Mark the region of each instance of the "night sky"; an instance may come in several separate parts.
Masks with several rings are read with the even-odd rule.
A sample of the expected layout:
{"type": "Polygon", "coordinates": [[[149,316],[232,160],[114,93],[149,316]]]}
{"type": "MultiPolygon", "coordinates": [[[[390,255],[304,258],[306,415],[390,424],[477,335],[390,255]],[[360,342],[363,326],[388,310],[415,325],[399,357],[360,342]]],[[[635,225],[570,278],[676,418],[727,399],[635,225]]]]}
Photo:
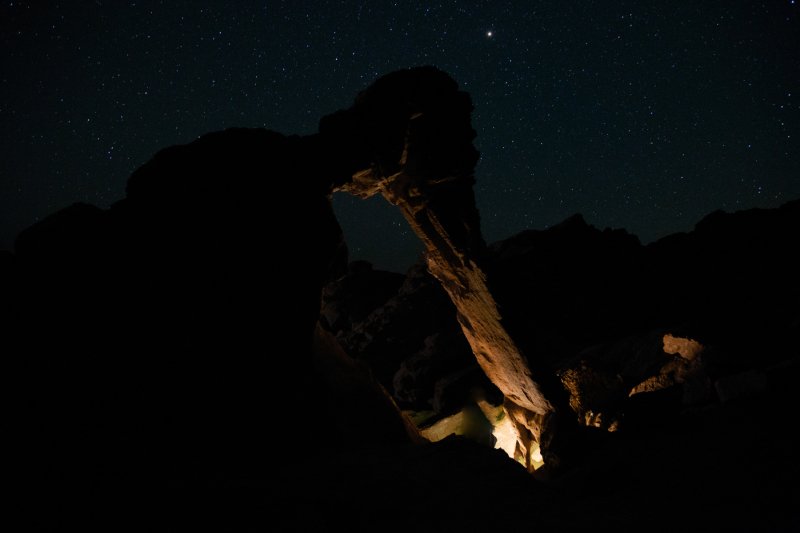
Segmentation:
{"type": "MultiPolygon", "coordinates": [[[[476,194],[486,241],[493,242],[528,228],[543,229],[579,212],[596,227],[626,228],[646,243],[675,231],[687,231],[709,211],[777,206],[800,195],[800,1],[529,1],[509,2],[265,1],[96,1],[4,1],[0,10],[2,65],[0,77],[0,249],[10,249],[17,232],[45,216],[78,200],[106,207],[123,197],[127,176],[162,147],[189,142],[205,133],[231,127],[262,127],[288,134],[315,133],[320,117],[351,104],[356,94],[381,75],[400,68],[433,63],[450,74],[472,97],[480,160],[476,172],[476,194]]],[[[380,199],[364,201],[336,195],[334,204],[354,258],[365,258],[384,268],[403,271],[421,250],[397,212],[380,199]]]]}

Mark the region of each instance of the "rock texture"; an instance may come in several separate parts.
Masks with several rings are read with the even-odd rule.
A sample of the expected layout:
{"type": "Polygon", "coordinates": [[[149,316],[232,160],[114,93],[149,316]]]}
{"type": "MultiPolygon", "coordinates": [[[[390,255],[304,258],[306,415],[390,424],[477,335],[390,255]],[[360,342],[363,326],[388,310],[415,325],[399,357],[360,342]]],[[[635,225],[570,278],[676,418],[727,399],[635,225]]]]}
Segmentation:
{"type": "Polygon", "coordinates": [[[76,203],[21,233],[13,253],[0,253],[6,406],[6,481],[12,490],[9,521],[34,530],[285,531],[609,530],[796,530],[800,526],[795,479],[799,476],[793,425],[800,348],[796,245],[800,231],[800,200],[775,209],[711,214],[692,231],[645,246],[623,231],[594,229],[577,216],[545,231],[529,231],[487,247],[481,241],[471,189],[475,158],[467,97],[448,76],[426,67],[388,75],[359,97],[351,108],[323,118],[318,134],[298,138],[258,129],[228,129],[161,152],[131,176],[126,197],[107,210],[76,203]],[[328,199],[331,191],[349,188],[362,194],[382,193],[399,205],[429,247],[428,259],[403,278],[346,262],[346,249],[328,199]],[[493,445],[534,462],[519,429],[548,428],[537,391],[578,429],[549,433],[570,436],[546,448],[576,451],[560,470],[530,473],[493,445]],[[422,408],[438,416],[419,432],[411,417],[422,408]],[[481,369],[508,392],[525,388],[507,403],[481,369]],[[499,431],[513,415],[514,435],[499,431]],[[442,441],[424,443],[426,429],[442,441]]]}
{"type": "MultiPolygon", "coordinates": [[[[793,397],[800,359],[798,307],[785,302],[800,300],[793,273],[800,266],[790,250],[800,234],[800,202],[792,201],[777,209],[710,215],[715,224],[701,222],[694,231],[645,246],[622,230],[597,230],[576,216],[548,230],[526,232],[489,246],[486,262],[506,323],[537,364],[556,374],[576,420],[585,425],[572,466],[550,478],[534,496],[523,489],[503,496],[503,506],[518,527],[543,527],[557,530],[642,529],[668,531],[691,526],[719,530],[793,530],[800,526],[797,508],[798,495],[790,480],[799,473],[792,443],[793,397]],[[525,494],[532,498],[523,502],[514,497],[525,494]]],[[[486,438],[485,421],[475,422],[474,397],[462,397],[460,411],[451,406],[439,422],[422,419],[423,432],[434,438],[453,433],[477,443],[486,438]]],[[[465,340],[435,334],[420,352],[423,335],[404,361],[397,351],[398,383],[422,362],[447,377],[450,353],[465,340]]],[[[408,274],[402,298],[427,315],[454,315],[452,303],[423,296],[433,283],[420,264],[408,274]]],[[[408,408],[434,410],[435,392],[417,388],[414,404],[402,402],[407,390],[395,387],[397,401],[408,408]]],[[[449,527],[479,528],[500,515],[466,513],[463,522],[449,515],[449,527]]],[[[389,321],[410,332],[426,322],[411,310],[389,321]]],[[[357,324],[361,336],[381,335],[368,319],[357,324]]],[[[375,317],[393,308],[390,304],[373,311],[375,317]]],[[[354,344],[350,352],[358,358],[360,349],[354,344]]],[[[445,327],[457,332],[451,319],[445,327]]]]}
{"type": "MultiPolygon", "coordinates": [[[[577,215],[548,230],[525,232],[489,246],[485,258],[491,286],[504,312],[504,322],[541,376],[558,375],[558,389],[550,397],[562,395],[577,423],[613,431],[629,431],[656,423],[666,414],[707,407],[736,397],[747,398],[765,392],[764,368],[794,360],[798,354],[798,307],[787,303],[800,300],[793,273],[800,265],[790,251],[800,232],[800,202],[792,201],[779,208],[710,215],[689,234],[674,235],[645,247],[623,230],[597,230],[577,215]]],[[[447,375],[447,354],[457,351],[464,341],[450,334],[436,336],[424,348],[395,352],[395,396],[402,407],[418,410],[433,409],[436,401],[431,390],[415,389],[415,404],[403,403],[408,394],[400,385],[410,382],[421,361],[442,376],[447,375]]],[[[443,316],[455,314],[447,300],[416,300],[413,288],[423,286],[417,281],[402,297],[430,313],[443,316]]],[[[421,323],[411,311],[392,320],[395,326],[413,332],[421,323]]],[[[382,338],[367,320],[357,325],[361,335],[382,338]]],[[[353,345],[350,352],[360,358],[360,346],[353,345]]],[[[461,408],[472,407],[470,399],[464,399],[461,408]]],[[[582,436],[572,439],[580,449],[582,436]]],[[[419,267],[407,279],[418,278],[419,267]]],[[[376,316],[389,309],[376,309],[376,316]]],[[[453,333],[452,319],[446,326],[453,333]]]]}
{"type": "MultiPolygon", "coordinates": [[[[233,129],[207,134],[188,144],[164,149],[129,177],[126,197],[106,210],[80,203],[62,210],[19,234],[12,257],[3,256],[3,282],[11,296],[7,321],[15,399],[19,402],[13,447],[32,502],[41,501],[51,512],[34,514],[40,528],[53,528],[97,511],[128,516],[137,505],[154,514],[158,506],[207,486],[251,478],[267,479],[325,448],[354,449],[413,443],[415,431],[364,368],[332,362],[343,358],[317,328],[323,285],[346,268],[346,249],[330,204],[330,194],[360,171],[391,161],[405,137],[408,99],[439,94],[443,82],[453,83],[447,75],[429,67],[403,71],[376,82],[376,87],[387,87],[390,98],[357,104],[320,121],[320,133],[299,138],[259,129],[233,129]],[[276,442],[288,446],[286,458],[270,453],[276,442]],[[43,486],[49,495],[33,497],[43,486]]],[[[442,161],[459,162],[442,153],[442,161]]]]}
{"type": "Polygon", "coordinates": [[[467,93],[459,92],[453,80],[442,77],[436,90],[415,95],[415,87],[397,77],[398,84],[388,77],[362,93],[356,107],[389,109],[380,102],[396,99],[398,92],[406,98],[405,115],[381,117],[387,124],[399,120],[406,125],[406,134],[400,139],[402,150],[394,152],[394,158],[379,159],[380,164],[355,175],[353,180],[342,185],[340,189],[365,198],[380,193],[386,200],[398,207],[412,229],[424,244],[426,264],[429,271],[441,284],[453,303],[464,335],[484,373],[505,396],[507,413],[514,422],[519,435],[518,444],[522,456],[529,459],[534,442],[538,441],[554,466],[560,461],[547,434],[555,430],[550,421],[556,410],[537,382],[525,357],[503,324],[497,304],[486,282],[486,275],[481,265],[485,251],[472,189],[474,167],[478,155],[472,144],[475,133],[470,124],[471,102],[467,93]]]}

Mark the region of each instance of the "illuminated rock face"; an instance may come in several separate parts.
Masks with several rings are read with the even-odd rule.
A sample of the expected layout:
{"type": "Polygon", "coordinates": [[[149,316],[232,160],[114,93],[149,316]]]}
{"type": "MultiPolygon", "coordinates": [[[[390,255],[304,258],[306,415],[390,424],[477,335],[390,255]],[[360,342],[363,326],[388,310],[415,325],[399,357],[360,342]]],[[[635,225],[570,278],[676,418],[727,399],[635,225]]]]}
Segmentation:
{"type": "Polygon", "coordinates": [[[599,346],[581,353],[577,360],[558,371],[562,383],[569,396],[569,403],[581,424],[613,431],[625,427],[625,417],[627,400],[638,395],[659,392],[673,396],[677,405],[692,405],[708,400],[711,393],[711,383],[706,374],[706,363],[701,355],[706,349],[699,341],[658,330],[637,336],[606,346],[599,346]]]}
{"type": "Polygon", "coordinates": [[[698,341],[689,338],[677,337],[667,332],[663,338],[663,351],[668,354],[678,355],[688,361],[693,361],[703,352],[704,348],[698,341]]]}
{"type": "Polygon", "coordinates": [[[506,411],[515,424],[519,435],[518,444],[526,458],[530,457],[534,441],[541,440],[541,420],[553,412],[553,407],[543,395],[518,347],[503,326],[497,305],[486,284],[485,275],[474,261],[460,253],[452,243],[446,230],[439,222],[435,214],[423,209],[416,211],[401,198],[390,197],[401,209],[414,230],[423,241],[427,251],[427,263],[430,271],[442,284],[454,303],[463,332],[481,367],[489,378],[504,394],[507,402],[506,411]]]}
{"type": "MultiPolygon", "coordinates": [[[[557,227],[541,236],[563,243],[550,249],[528,246],[529,261],[505,271],[506,295],[498,290],[495,260],[487,291],[482,271],[486,263],[471,187],[475,159],[467,100],[446,75],[427,69],[390,76],[376,84],[385,99],[368,90],[353,108],[323,120],[319,136],[291,137],[263,130],[228,129],[161,152],[131,177],[127,197],[108,209],[74,204],[21,233],[14,254],[0,254],[4,302],[11,315],[6,330],[11,425],[6,433],[19,474],[11,482],[32,508],[23,516],[38,530],[57,530],[95,516],[103,531],[123,517],[128,528],[202,529],[214,508],[228,530],[245,505],[260,519],[240,529],[275,529],[275,509],[286,516],[285,529],[297,529],[298,513],[351,528],[372,504],[388,525],[452,524],[452,529],[521,529],[535,517],[547,529],[620,529],[620,512],[607,496],[626,503],[625,529],[671,519],[668,529],[679,529],[702,511],[707,529],[761,528],[772,519],[788,531],[797,521],[782,481],[798,478],[792,429],[797,361],[774,362],[796,353],[800,333],[797,238],[800,233],[800,200],[775,210],[709,217],[695,232],[650,245],[641,273],[608,278],[631,260],[629,255],[597,276],[574,265],[595,267],[557,227]],[[462,328],[486,372],[511,400],[502,406],[478,403],[500,448],[533,466],[538,458],[531,440],[538,429],[547,460],[551,396],[542,373],[532,372],[520,357],[521,325],[531,325],[529,335],[551,334],[550,346],[566,357],[599,345],[587,358],[604,376],[574,375],[586,421],[601,423],[588,388],[629,390],[666,367],[670,379],[715,354],[734,354],[733,360],[717,360],[713,381],[720,406],[711,401],[672,431],[663,414],[680,415],[683,398],[659,394],[673,387],[623,398],[661,428],[591,450],[586,475],[564,479],[587,497],[548,499],[554,493],[534,490],[522,468],[462,439],[423,449],[404,445],[415,436],[383,391],[346,359],[330,336],[315,334],[322,288],[333,272],[342,272],[341,234],[328,198],[334,188],[385,196],[402,210],[429,249],[428,266],[453,301],[462,328]],[[421,517],[407,512],[408,496],[439,502],[452,504],[421,517]],[[653,367],[622,337],[653,330],[659,334],[647,337],[653,367]],[[708,349],[699,354],[674,325],[688,323],[708,349]],[[754,455],[742,463],[741,428],[758,437],[754,455]],[[540,277],[528,266],[556,264],[540,277]],[[602,291],[585,294],[593,287],[612,287],[612,299],[602,291]],[[511,291],[518,294],[519,306],[508,306],[511,291]],[[652,296],[641,301],[624,297],[633,293],[652,296]],[[182,527],[190,514],[199,527],[182,527]],[[494,490],[475,490],[475,479],[494,490]],[[564,317],[570,307],[584,313],[564,317]],[[496,522],[506,512],[513,521],[496,522]]],[[[500,255],[525,249],[512,238],[500,255]]],[[[547,350],[522,348],[538,358],[547,350]]],[[[325,318],[338,323],[342,308],[325,318]]]]}
{"type": "Polygon", "coordinates": [[[376,164],[354,175],[352,182],[342,185],[340,189],[362,197],[379,194],[399,208],[413,230],[425,246],[428,270],[441,284],[455,306],[461,328],[478,362],[488,377],[505,395],[507,412],[519,434],[518,445],[526,457],[531,455],[534,441],[540,440],[544,420],[554,412],[554,407],[542,393],[522,353],[503,325],[497,304],[488,287],[481,263],[485,251],[472,189],[474,165],[477,161],[477,153],[471,144],[475,134],[470,124],[471,103],[467,94],[459,91],[454,81],[440,71],[426,70],[400,72],[386,80],[381,80],[360,96],[352,110],[354,120],[367,139],[391,139],[393,143],[377,147],[376,164]],[[398,123],[403,136],[391,138],[390,131],[396,135],[398,123]]]}

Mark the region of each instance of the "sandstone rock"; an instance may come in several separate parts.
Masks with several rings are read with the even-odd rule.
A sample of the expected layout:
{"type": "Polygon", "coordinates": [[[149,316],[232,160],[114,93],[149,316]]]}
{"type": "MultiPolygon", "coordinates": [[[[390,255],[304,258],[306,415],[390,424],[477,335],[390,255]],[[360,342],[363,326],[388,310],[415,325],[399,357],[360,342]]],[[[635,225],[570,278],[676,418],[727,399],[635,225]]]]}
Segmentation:
{"type": "MultiPolygon", "coordinates": [[[[0,255],[6,308],[13,312],[7,330],[10,413],[6,442],[15,469],[9,483],[21,497],[33,530],[106,529],[123,521],[135,531],[162,524],[167,529],[242,529],[347,527],[369,531],[430,525],[433,530],[544,528],[548,530],[633,529],[651,523],[673,531],[690,523],[706,529],[796,529],[796,497],[785,489],[798,477],[792,427],[798,329],[797,243],[800,200],[775,209],[712,214],[689,233],[644,246],[623,231],[593,229],[577,216],[546,231],[526,232],[488,249],[483,246],[471,185],[475,159],[468,97],[443,73],[427,68],[392,74],[359,97],[353,107],[322,119],[319,135],[292,137],[256,129],[228,129],[161,152],[131,176],[126,198],[106,209],[76,204],[21,233],[13,256],[0,255]],[[454,436],[430,445],[411,446],[416,432],[384,390],[408,356],[424,352],[424,339],[446,339],[448,327],[465,331],[481,365],[507,396],[501,406],[480,398],[464,399],[458,432],[466,433],[464,408],[477,417],[479,441],[491,434],[512,456],[532,467],[540,443],[546,460],[557,460],[568,435],[585,439],[577,468],[552,475],[547,488],[499,452],[454,436]],[[390,300],[336,310],[328,324],[343,328],[338,336],[369,356],[355,362],[344,357],[331,337],[316,330],[322,287],[345,267],[341,234],[329,203],[329,192],[351,185],[354,192],[384,194],[400,206],[428,245],[427,263],[444,290],[418,266],[390,300]],[[547,406],[567,405],[569,391],[588,424],[606,426],[616,394],[642,386],[649,390],[623,399],[624,425],[614,435],[591,428],[564,434],[547,406]],[[721,401],[702,403],[703,372],[709,373],[721,401]],[[665,332],[706,346],[701,354],[684,341],[663,343],[665,332]],[[566,391],[558,378],[558,369],[568,375],[566,391]],[[375,179],[373,173],[395,178],[389,184],[375,179]]],[[[461,360],[435,369],[422,358],[405,366],[423,381],[462,370],[461,360]]],[[[457,408],[459,393],[440,401],[457,408]]],[[[411,388],[420,400],[428,384],[411,388]]],[[[436,359],[448,349],[432,343],[436,359]]]]}
{"type": "Polygon", "coordinates": [[[339,331],[338,337],[347,352],[355,358],[368,364],[377,379],[389,390],[394,390],[394,379],[403,362],[414,356],[416,361],[408,361],[402,374],[410,379],[417,369],[426,371],[431,368],[430,380],[424,376],[419,384],[423,390],[408,392],[400,382],[402,392],[396,399],[409,408],[409,402],[415,402],[418,408],[423,407],[424,403],[432,399],[432,381],[444,374],[459,369],[474,359],[461,335],[457,334],[459,328],[452,304],[437,282],[426,271],[423,265],[415,265],[410,269],[396,295],[361,321],[354,324],[351,329],[339,331]],[[443,366],[445,370],[434,370],[443,366]]]}
{"type": "Polygon", "coordinates": [[[322,295],[321,319],[326,327],[335,334],[341,331],[349,331],[353,329],[354,325],[364,320],[373,311],[382,306],[397,293],[404,279],[403,275],[392,272],[374,270],[371,264],[365,261],[354,261],[349,264],[346,273],[341,277],[327,284],[324,288],[322,295]]]}

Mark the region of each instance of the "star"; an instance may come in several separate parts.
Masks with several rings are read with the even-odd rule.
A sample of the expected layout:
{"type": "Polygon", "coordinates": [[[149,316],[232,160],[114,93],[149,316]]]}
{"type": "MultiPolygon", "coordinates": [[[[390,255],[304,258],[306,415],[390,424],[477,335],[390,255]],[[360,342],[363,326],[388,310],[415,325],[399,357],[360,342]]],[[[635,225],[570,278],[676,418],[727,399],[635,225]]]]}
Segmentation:
{"type": "MultiPolygon", "coordinates": [[[[17,11],[32,2],[0,0],[4,68],[13,73],[0,79],[0,133],[0,264],[19,233],[44,215],[78,201],[94,204],[103,196],[109,204],[124,197],[128,175],[161,149],[226,126],[263,127],[288,135],[318,131],[318,118],[344,107],[381,74],[423,63],[438,64],[477,101],[473,119],[482,158],[476,171],[476,201],[487,214],[481,228],[487,241],[497,241],[521,231],[555,225],[576,212],[598,213],[591,223],[625,229],[646,242],[690,228],[707,213],[728,206],[771,207],[800,196],[800,181],[787,175],[798,165],[796,106],[800,91],[781,74],[796,66],[795,55],[789,49],[797,33],[799,0],[780,0],[781,9],[729,10],[721,3],[702,3],[702,20],[718,20],[720,25],[692,26],[685,11],[649,9],[650,2],[625,2],[631,9],[609,6],[584,24],[572,19],[573,11],[557,2],[545,14],[516,1],[508,10],[490,10],[486,1],[461,9],[397,9],[398,2],[287,2],[277,11],[264,12],[262,1],[240,10],[205,9],[220,2],[195,0],[199,10],[183,10],[174,2],[119,2],[118,13],[100,27],[91,47],[76,48],[111,1],[91,0],[85,4],[103,6],[83,11],[53,1],[49,17],[32,18],[17,11]],[[727,32],[764,47],[734,47],[714,58],[723,45],[714,31],[727,32]],[[737,72],[738,83],[722,99],[710,96],[728,86],[723,72],[737,72]],[[83,65],[82,76],[56,76],[65,62],[83,65]],[[764,181],[762,194],[738,180],[753,175],[764,181]],[[688,102],[674,106],[674,87],[686,88],[688,102]],[[141,10],[151,10],[155,26],[141,20],[141,10]],[[676,195],[671,175],[685,174],[676,195]],[[687,205],[681,217],[672,216],[672,205],[687,205]],[[625,42],[614,41],[620,23],[625,29],[625,42]],[[629,208],[621,191],[636,192],[629,208]],[[648,23],[640,28],[626,26],[629,19],[648,23]],[[657,198],[670,198],[671,205],[655,207],[657,198]],[[662,55],[660,49],[681,50],[672,57],[662,55]],[[597,112],[597,122],[577,110],[597,112]],[[301,45],[283,35],[303,36],[301,45]],[[611,153],[626,160],[618,168],[611,153]],[[696,190],[715,190],[700,199],[696,190]],[[480,42],[479,53],[464,54],[480,42]],[[700,142],[712,151],[693,149],[700,142]],[[535,211],[529,204],[542,195],[535,211]],[[767,76],[763,64],[775,65],[767,76]],[[429,23],[417,23],[421,13],[429,23]]],[[[393,209],[377,214],[376,231],[367,236],[360,201],[337,200],[337,215],[358,259],[370,260],[377,267],[403,273],[416,259],[416,237],[399,248],[377,230],[377,223],[391,224],[393,209]]]]}

